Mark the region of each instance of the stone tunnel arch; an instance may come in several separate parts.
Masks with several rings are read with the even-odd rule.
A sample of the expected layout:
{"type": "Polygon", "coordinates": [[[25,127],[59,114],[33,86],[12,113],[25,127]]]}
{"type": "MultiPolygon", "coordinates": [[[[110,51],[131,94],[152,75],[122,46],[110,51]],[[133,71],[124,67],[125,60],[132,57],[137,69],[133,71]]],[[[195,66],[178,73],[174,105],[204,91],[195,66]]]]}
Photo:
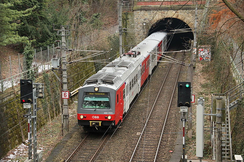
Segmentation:
{"type": "MultiPolygon", "coordinates": [[[[135,42],[135,44],[140,42],[149,34],[156,29],[156,30],[161,28],[164,29],[163,24],[165,21],[172,20],[172,24],[182,23],[187,25],[189,26],[190,33],[189,31],[188,35],[189,41],[194,39],[193,38],[193,34],[195,17],[195,10],[190,9],[178,10],[163,9],[161,10],[148,10],[144,9],[146,10],[135,10],[130,16],[128,20],[127,19],[129,25],[130,24],[127,28],[132,29],[134,29],[134,36],[133,38],[135,42]]],[[[182,38],[182,37],[179,32],[178,35],[176,33],[173,38],[168,40],[172,40],[170,45],[172,45],[167,49],[170,50],[182,50],[191,48],[191,43],[190,43],[183,45],[181,45],[187,42],[175,38],[179,37],[177,38],[182,38]],[[179,42],[181,47],[182,48],[177,48],[179,47],[179,42]],[[183,48],[186,47],[187,45],[187,48],[183,48]]],[[[203,15],[202,10],[198,10],[198,15],[201,15],[203,15]]],[[[198,18],[200,21],[203,17],[199,16],[198,18]]],[[[177,28],[172,25],[171,28],[177,28]]],[[[183,25],[183,27],[181,29],[185,27],[183,25]]]]}
{"type": "Polygon", "coordinates": [[[148,35],[158,31],[164,31],[168,33],[169,33],[168,38],[168,46],[167,50],[170,51],[189,50],[191,47],[191,43],[194,38],[192,30],[190,26],[185,22],[177,18],[167,17],[166,17],[155,22],[150,28],[148,32],[148,35]]]}

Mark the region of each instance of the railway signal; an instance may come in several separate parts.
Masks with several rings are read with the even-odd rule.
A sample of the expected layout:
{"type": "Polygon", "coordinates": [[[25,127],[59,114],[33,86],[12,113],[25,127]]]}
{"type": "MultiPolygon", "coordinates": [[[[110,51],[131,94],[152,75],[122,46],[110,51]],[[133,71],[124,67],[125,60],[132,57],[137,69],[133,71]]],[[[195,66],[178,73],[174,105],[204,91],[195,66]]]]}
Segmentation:
{"type": "Polygon", "coordinates": [[[27,114],[23,115],[23,117],[28,118],[28,158],[29,160],[33,158],[34,158],[34,161],[38,161],[37,146],[37,98],[44,98],[44,84],[42,83],[33,83],[32,80],[28,79],[20,79],[20,95],[21,103],[23,103],[23,108],[29,109],[28,110],[27,114]],[[32,111],[31,104],[33,104],[33,113],[32,111]],[[33,140],[32,137],[32,132],[33,134],[33,140]]]}
{"type": "Polygon", "coordinates": [[[44,84],[42,83],[37,83],[35,84],[36,92],[36,97],[39,98],[44,98],[44,84]]]}
{"type": "Polygon", "coordinates": [[[20,93],[21,103],[33,103],[33,85],[32,80],[28,80],[22,79],[20,81],[20,93]]]}
{"type": "Polygon", "coordinates": [[[184,106],[189,107],[191,106],[191,82],[178,82],[178,107],[184,106]]]}
{"type": "Polygon", "coordinates": [[[191,105],[192,98],[191,93],[191,82],[178,82],[178,107],[180,107],[180,112],[182,112],[182,116],[181,120],[183,125],[183,154],[182,156],[184,162],[185,160],[185,133],[186,135],[185,131],[186,115],[188,111],[188,107],[192,106],[191,105]]]}

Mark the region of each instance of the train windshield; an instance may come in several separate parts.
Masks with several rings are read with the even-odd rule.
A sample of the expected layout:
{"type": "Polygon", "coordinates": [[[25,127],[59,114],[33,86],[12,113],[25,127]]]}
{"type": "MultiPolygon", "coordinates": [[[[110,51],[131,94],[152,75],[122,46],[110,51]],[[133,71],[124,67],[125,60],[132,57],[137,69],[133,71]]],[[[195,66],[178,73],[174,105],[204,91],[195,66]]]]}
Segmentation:
{"type": "Polygon", "coordinates": [[[84,97],[83,103],[82,106],[83,108],[87,108],[104,109],[109,109],[110,107],[109,97],[108,93],[86,93],[84,97]]]}

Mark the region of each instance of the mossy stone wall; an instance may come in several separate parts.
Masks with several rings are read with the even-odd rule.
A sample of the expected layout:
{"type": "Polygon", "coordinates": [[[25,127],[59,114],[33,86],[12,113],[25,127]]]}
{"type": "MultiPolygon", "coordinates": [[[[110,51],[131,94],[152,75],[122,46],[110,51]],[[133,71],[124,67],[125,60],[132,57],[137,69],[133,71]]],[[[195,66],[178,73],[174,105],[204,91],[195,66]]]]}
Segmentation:
{"type": "MultiPolygon", "coordinates": [[[[28,109],[24,109],[22,104],[20,103],[20,99],[19,90],[18,90],[15,97],[9,98],[4,102],[0,104],[0,158],[7,154],[7,152],[23,142],[28,139],[28,123],[27,119],[22,116],[27,113],[28,109]]],[[[37,128],[39,129],[49,121],[55,117],[60,114],[61,110],[61,83],[53,73],[51,70],[50,70],[36,76],[35,83],[44,83],[44,88],[45,95],[43,99],[37,99],[37,107],[40,108],[37,113],[37,128]]],[[[94,67],[94,63],[76,63],[68,66],[68,86],[70,91],[75,89],[82,85],[86,78],[90,76],[95,73],[94,67]]],[[[60,78],[60,71],[54,71],[59,78],[60,78]]]]}

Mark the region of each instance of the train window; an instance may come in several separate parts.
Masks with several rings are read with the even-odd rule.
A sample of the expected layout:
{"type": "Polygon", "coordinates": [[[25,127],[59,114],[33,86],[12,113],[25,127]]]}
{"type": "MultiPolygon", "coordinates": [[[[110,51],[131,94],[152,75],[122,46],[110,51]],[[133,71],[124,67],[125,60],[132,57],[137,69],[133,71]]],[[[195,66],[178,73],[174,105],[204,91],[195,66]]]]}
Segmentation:
{"type": "Polygon", "coordinates": [[[84,98],[83,100],[82,107],[82,108],[87,109],[91,108],[100,109],[108,109],[110,108],[110,104],[109,95],[106,93],[96,93],[98,94],[90,93],[92,94],[87,93],[84,98]]]}
{"type": "Polygon", "coordinates": [[[151,60],[152,62],[155,58],[157,54],[154,52],[152,54],[152,58],[151,60]]]}
{"type": "Polygon", "coordinates": [[[141,73],[142,75],[145,71],[145,65],[143,65],[141,69],[141,73]]]}
{"type": "Polygon", "coordinates": [[[125,99],[125,89],[123,89],[123,99],[125,99]]]}
{"type": "Polygon", "coordinates": [[[147,69],[149,66],[149,58],[146,63],[147,69]]]}
{"type": "Polygon", "coordinates": [[[126,97],[128,94],[128,85],[126,83],[126,97]]]}
{"type": "Polygon", "coordinates": [[[119,95],[117,93],[117,103],[119,103],[119,95]]]}

